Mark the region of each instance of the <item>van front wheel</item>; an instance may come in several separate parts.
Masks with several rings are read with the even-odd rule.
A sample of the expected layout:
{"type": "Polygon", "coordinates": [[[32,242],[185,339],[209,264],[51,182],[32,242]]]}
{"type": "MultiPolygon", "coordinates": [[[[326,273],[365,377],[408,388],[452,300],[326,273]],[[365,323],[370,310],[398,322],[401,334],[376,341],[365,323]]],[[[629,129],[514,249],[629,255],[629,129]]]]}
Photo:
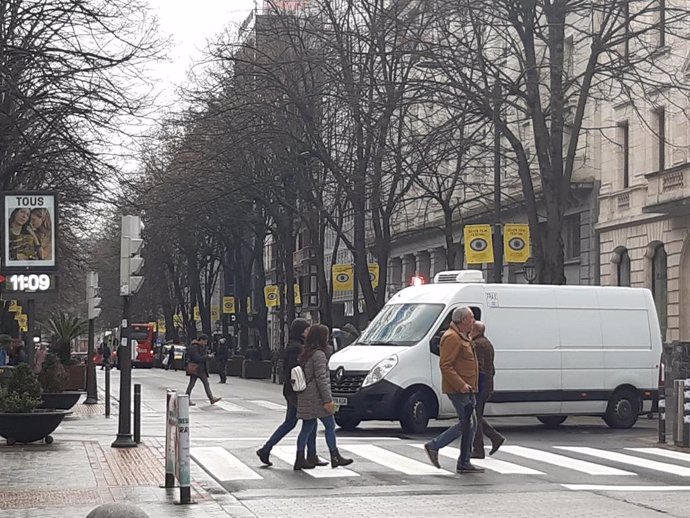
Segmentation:
{"type": "Polygon", "coordinates": [[[427,428],[431,413],[431,406],[426,395],[422,391],[417,391],[410,395],[401,406],[400,423],[403,431],[407,433],[423,433],[427,428]]]}
{"type": "Polygon", "coordinates": [[[567,416],[537,416],[537,419],[548,428],[556,428],[562,424],[567,418],[567,416]]]}
{"type": "Polygon", "coordinates": [[[636,422],[638,418],[640,410],[640,400],[639,396],[634,390],[625,388],[615,392],[611,397],[609,401],[604,419],[608,426],[615,429],[627,429],[632,427],[636,422]]]}

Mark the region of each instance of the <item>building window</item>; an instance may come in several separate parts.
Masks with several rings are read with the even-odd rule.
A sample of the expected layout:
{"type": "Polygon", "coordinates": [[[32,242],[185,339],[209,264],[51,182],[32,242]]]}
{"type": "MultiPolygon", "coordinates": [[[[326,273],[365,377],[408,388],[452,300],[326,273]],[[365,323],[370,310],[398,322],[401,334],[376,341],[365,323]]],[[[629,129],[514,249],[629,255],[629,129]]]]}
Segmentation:
{"type": "Polygon", "coordinates": [[[658,147],[657,151],[658,159],[658,170],[662,172],[665,168],[666,142],[666,124],[665,109],[661,108],[656,111],[656,127],[658,147]]]}
{"type": "Polygon", "coordinates": [[[580,213],[564,217],[563,234],[565,260],[569,260],[580,259],[581,251],[580,241],[581,237],[580,226],[580,213]]]}
{"type": "Polygon", "coordinates": [[[652,292],[657,310],[662,336],[665,340],[667,325],[667,254],[663,245],[659,245],[654,251],[652,262],[652,292]]]}
{"type": "Polygon", "coordinates": [[[629,125],[627,120],[618,124],[619,132],[619,140],[621,148],[622,157],[621,164],[621,175],[623,188],[628,188],[630,184],[629,165],[630,150],[629,131],[629,125]]]}
{"type": "Polygon", "coordinates": [[[623,249],[619,254],[619,260],[617,266],[617,285],[624,287],[631,287],[631,263],[629,253],[627,249],[623,249]]]}

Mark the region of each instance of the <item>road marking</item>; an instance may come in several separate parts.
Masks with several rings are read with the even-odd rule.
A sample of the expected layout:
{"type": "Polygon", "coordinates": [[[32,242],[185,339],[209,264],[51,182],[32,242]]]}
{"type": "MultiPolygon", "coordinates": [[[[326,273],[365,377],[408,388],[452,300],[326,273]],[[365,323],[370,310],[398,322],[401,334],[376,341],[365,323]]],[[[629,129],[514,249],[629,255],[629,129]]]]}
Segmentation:
{"type": "MultiPolygon", "coordinates": [[[[483,468],[503,474],[546,475],[543,472],[512,463],[492,458],[478,459],[472,458],[471,462],[483,468]]],[[[458,448],[450,447],[445,447],[439,451],[440,455],[457,460],[459,456],[460,452],[458,448]]],[[[410,444],[410,446],[423,449],[424,444],[410,444]]]]}
{"type": "Polygon", "coordinates": [[[237,405],[228,401],[221,401],[217,403],[216,402],[215,406],[219,407],[229,412],[249,412],[249,410],[239,405],[237,405]]]}
{"type": "Polygon", "coordinates": [[[220,481],[247,480],[259,480],[264,478],[254,471],[232,454],[222,447],[193,447],[191,450],[191,455],[197,463],[201,465],[209,474],[220,481]]]}
{"type": "MultiPolygon", "coordinates": [[[[357,473],[348,469],[341,467],[334,469],[329,465],[316,467],[314,469],[302,470],[302,472],[314,478],[332,478],[353,477],[357,477],[361,476],[357,473]]],[[[295,446],[277,446],[272,449],[271,454],[284,462],[288,463],[292,468],[295,460],[296,450],[295,446]]]]}
{"type": "Polygon", "coordinates": [[[610,491],[641,492],[671,492],[690,491],[690,486],[627,486],[605,485],[589,485],[567,484],[560,484],[564,488],[576,491],[610,491]]]}
{"type": "MultiPolygon", "coordinates": [[[[268,436],[254,437],[198,437],[192,436],[191,441],[205,442],[212,441],[252,442],[259,444],[265,442],[268,436]]],[[[401,441],[401,438],[381,437],[344,437],[338,436],[338,442],[344,442],[353,441],[358,442],[362,441],[369,442],[384,442],[401,441]]],[[[299,432],[299,428],[289,434],[287,437],[296,436],[299,432]]]]}
{"type": "Polygon", "coordinates": [[[519,456],[527,459],[546,463],[568,469],[593,475],[628,475],[635,476],[635,473],[630,472],[568,457],[547,452],[540,450],[518,446],[510,445],[503,445],[500,451],[513,455],[519,456]]]}
{"type": "Polygon", "coordinates": [[[278,404],[270,401],[262,400],[251,400],[250,402],[258,406],[271,410],[276,410],[283,411],[286,409],[285,405],[278,404]]]}
{"type": "Polygon", "coordinates": [[[659,456],[687,462],[690,462],[690,454],[659,448],[624,448],[627,450],[659,456]]]}
{"type": "Polygon", "coordinates": [[[370,461],[408,475],[453,475],[450,471],[440,470],[428,464],[420,462],[373,445],[342,445],[341,449],[351,452],[370,461]]]}
{"type": "Polygon", "coordinates": [[[690,468],[673,465],[619,453],[606,451],[587,447],[560,447],[556,446],[555,448],[582,454],[591,456],[611,461],[634,466],[651,470],[658,471],[685,477],[690,477],[690,468]]]}

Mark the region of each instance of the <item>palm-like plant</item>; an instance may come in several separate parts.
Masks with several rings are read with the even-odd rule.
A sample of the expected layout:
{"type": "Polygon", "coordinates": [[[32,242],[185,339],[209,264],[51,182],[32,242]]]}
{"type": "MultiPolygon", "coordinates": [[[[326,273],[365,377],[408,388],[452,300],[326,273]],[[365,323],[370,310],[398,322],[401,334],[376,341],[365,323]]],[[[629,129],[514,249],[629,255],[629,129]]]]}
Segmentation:
{"type": "Polygon", "coordinates": [[[69,363],[71,359],[71,345],[73,340],[84,334],[88,331],[88,321],[60,310],[52,313],[46,322],[41,324],[45,331],[51,335],[53,345],[52,350],[60,359],[63,364],[69,363]]]}

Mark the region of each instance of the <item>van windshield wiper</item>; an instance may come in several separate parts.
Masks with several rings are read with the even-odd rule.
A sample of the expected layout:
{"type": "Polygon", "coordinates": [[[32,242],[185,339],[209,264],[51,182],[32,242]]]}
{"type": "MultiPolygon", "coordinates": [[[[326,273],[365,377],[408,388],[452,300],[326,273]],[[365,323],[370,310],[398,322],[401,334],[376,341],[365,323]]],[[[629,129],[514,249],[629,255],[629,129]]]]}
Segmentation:
{"type": "Polygon", "coordinates": [[[359,342],[360,345],[368,345],[366,346],[372,345],[393,346],[399,345],[397,344],[392,342],[378,341],[371,341],[369,342],[359,342]]]}

